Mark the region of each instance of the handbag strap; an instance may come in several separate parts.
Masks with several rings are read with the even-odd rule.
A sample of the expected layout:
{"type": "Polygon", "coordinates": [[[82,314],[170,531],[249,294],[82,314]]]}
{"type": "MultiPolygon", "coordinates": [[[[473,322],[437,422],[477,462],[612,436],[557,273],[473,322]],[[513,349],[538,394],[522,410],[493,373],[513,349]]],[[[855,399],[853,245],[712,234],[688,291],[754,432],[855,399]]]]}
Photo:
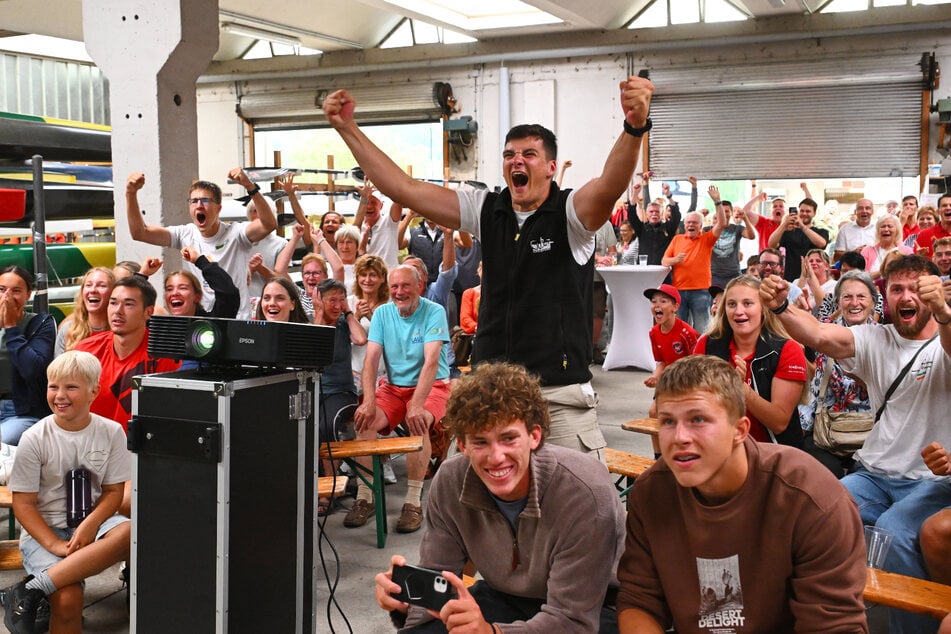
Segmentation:
{"type": "Polygon", "coordinates": [[[826,410],[825,399],[832,372],[834,371],[835,360],[833,358],[826,356],[824,365],[823,366],[823,374],[820,383],[816,406],[816,411],[822,410],[826,410]]]}
{"type": "Polygon", "coordinates": [[[884,396],[882,405],[877,409],[874,419],[874,423],[877,423],[886,407],[889,399],[912,366],[919,355],[927,346],[939,336],[936,334],[918,349],[910,360],[902,369],[887,391],[884,396]]]}

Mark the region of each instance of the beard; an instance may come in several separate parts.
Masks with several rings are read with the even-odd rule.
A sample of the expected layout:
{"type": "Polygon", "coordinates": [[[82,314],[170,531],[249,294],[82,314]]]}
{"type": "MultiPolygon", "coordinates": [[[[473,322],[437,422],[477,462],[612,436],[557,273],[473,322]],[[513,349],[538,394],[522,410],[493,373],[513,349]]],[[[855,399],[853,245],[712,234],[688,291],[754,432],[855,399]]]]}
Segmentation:
{"type": "Polygon", "coordinates": [[[896,332],[903,337],[910,338],[917,336],[927,325],[932,316],[932,312],[922,307],[917,313],[915,321],[909,324],[902,321],[894,319],[897,315],[893,315],[893,320],[892,322],[895,327],[896,332]]]}

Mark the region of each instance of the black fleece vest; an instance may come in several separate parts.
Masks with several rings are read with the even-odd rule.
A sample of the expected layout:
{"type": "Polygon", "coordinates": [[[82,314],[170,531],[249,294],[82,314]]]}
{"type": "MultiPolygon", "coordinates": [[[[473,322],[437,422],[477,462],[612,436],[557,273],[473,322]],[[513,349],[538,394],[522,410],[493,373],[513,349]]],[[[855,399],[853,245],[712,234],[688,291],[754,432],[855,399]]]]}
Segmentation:
{"type": "Polygon", "coordinates": [[[522,365],[541,378],[542,385],[565,385],[590,381],[592,375],[588,368],[592,347],[592,296],[593,256],[583,266],[575,263],[568,241],[566,202],[569,190],[561,190],[553,183],[549,197],[525,222],[520,231],[512,205],[509,189],[489,194],[481,210],[480,223],[483,254],[483,276],[478,328],[472,355],[472,362],[503,360],[522,365]]]}
{"type": "MultiPolygon", "coordinates": [[[[778,366],[781,352],[787,340],[783,338],[764,331],[757,340],[756,348],[751,365],[752,388],[764,399],[771,402],[771,382],[778,366]]],[[[767,429],[767,434],[774,438],[774,442],[799,448],[803,448],[803,434],[798,412],[798,408],[794,408],[788,424],[785,430],[778,434],[774,434],[767,429]]],[[[729,345],[730,337],[716,338],[709,337],[707,341],[706,348],[706,354],[716,356],[725,360],[731,362],[729,345]]]]}

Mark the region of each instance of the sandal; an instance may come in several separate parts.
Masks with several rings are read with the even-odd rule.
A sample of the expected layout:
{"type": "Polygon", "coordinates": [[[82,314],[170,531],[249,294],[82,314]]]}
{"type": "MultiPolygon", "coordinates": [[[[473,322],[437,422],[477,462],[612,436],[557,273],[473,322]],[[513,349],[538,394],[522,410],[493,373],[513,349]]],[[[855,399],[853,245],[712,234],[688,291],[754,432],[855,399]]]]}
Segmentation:
{"type": "Polygon", "coordinates": [[[329,499],[325,498],[319,498],[317,508],[317,513],[318,517],[323,517],[332,513],[334,509],[332,503],[329,499]]]}

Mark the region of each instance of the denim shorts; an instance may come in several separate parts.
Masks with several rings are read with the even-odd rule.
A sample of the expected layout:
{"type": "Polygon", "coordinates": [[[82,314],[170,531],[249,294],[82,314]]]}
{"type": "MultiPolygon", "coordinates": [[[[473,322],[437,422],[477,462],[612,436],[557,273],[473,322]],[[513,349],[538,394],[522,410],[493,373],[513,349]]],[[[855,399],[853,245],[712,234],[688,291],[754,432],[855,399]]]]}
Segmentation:
{"type": "MultiPolygon", "coordinates": [[[[53,554],[48,551],[26,532],[20,542],[20,548],[24,567],[28,574],[37,574],[45,571],[65,558],[53,554]]],[[[100,526],[95,537],[97,541],[114,528],[131,520],[124,516],[116,514],[106,519],[100,526]]],[[[62,541],[68,541],[74,533],[75,528],[53,528],[51,529],[62,541]]]]}

